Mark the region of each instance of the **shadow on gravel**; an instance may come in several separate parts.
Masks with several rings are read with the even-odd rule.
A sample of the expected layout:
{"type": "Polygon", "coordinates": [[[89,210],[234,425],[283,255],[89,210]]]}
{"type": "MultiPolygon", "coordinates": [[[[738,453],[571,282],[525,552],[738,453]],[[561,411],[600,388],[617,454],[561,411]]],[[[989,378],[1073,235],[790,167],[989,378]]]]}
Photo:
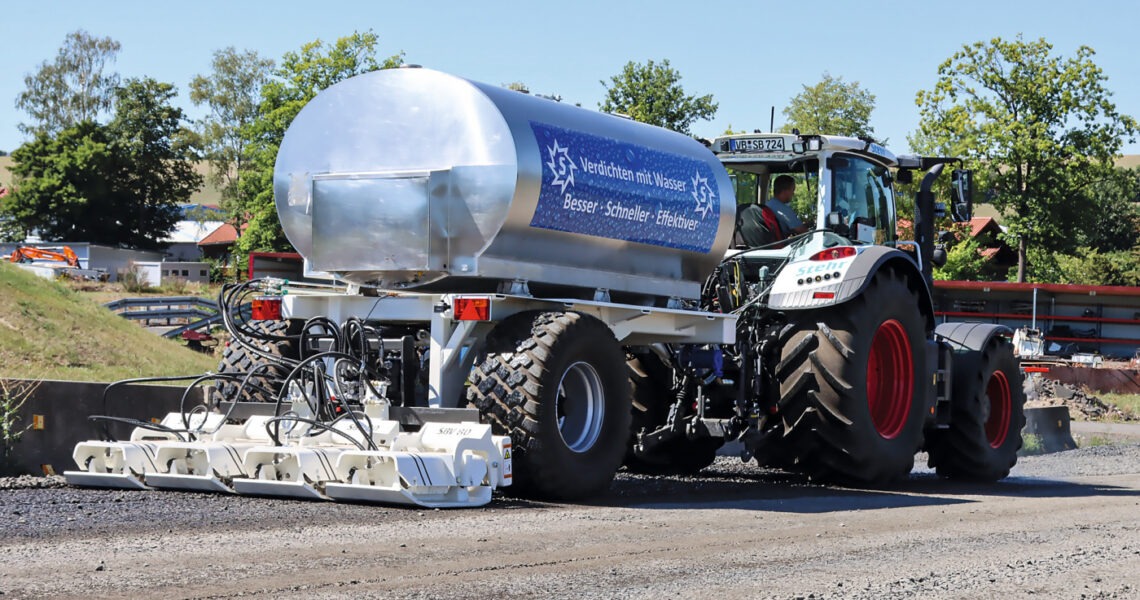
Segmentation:
{"type": "Polygon", "coordinates": [[[951,481],[940,479],[935,476],[919,476],[902,483],[896,489],[903,492],[921,494],[961,495],[1003,497],[1049,498],[1088,497],[1102,496],[1111,497],[1140,497],[1140,490],[1118,486],[1087,484],[1072,481],[1030,477],[1012,477],[993,483],[975,483],[951,481]]]}
{"type": "Polygon", "coordinates": [[[620,473],[607,495],[590,505],[652,509],[734,509],[798,513],[823,513],[840,511],[957,504],[972,502],[968,499],[914,494],[900,488],[866,490],[824,486],[811,483],[804,477],[779,471],[763,470],[747,473],[735,471],[719,471],[714,468],[702,472],[699,476],[677,477],[649,477],[620,473]]]}
{"type": "Polygon", "coordinates": [[[814,484],[801,476],[780,471],[759,469],[754,472],[721,471],[713,467],[696,476],[680,477],[651,477],[620,473],[606,496],[588,504],[618,507],[655,509],[735,509],[799,513],[822,513],[840,511],[962,504],[977,501],[965,496],[1048,498],[1115,496],[1140,497],[1140,490],[1108,485],[1085,484],[1071,481],[1029,477],[1011,477],[996,483],[977,483],[945,480],[932,473],[915,473],[905,481],[879,488],[851,488],[814,484]]]}

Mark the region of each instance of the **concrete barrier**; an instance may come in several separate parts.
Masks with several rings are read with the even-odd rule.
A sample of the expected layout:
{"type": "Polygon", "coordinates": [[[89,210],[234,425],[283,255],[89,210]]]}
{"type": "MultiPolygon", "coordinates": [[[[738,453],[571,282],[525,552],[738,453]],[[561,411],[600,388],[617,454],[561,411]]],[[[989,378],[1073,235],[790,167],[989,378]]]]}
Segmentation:
{"type": "Polygon", "coordinates": [[[1030,434],[1038,436],[1041,441],[1041,452],[1049,453],[1075,449],[1077,445],[1071,434],[1071,428],[1070,415],[1067,407],[1063,406],[1025,408],[1026,425],[1023,430],[1023,435],[1030,434]]]}
{"type": "MultiPolygon", "coordinates": [[[[27,384],[37,385],[18,413],[13,431],[23,431],[18,441],[0,448],[0,475],[60,473],[75,467],[71,456],[74,445],[80,441],[102,437],[100,425],[88,421],[87,417],[94,414],[133,418],[142,420],[159,419],[171,412],[178,412],[185,386],[127,385],[110,390],[105,407],[102,397],[108,384],[95,382],[47,381],[35,382],[7,379],[10,389],[27,384]]],[[[110,432],[121,439],[128,438],[131,427],[124,424],[109,424],[110,432]]],[[[205,388],[200,385],[186,400],[189,407],[202,401],[205,388]]]]}

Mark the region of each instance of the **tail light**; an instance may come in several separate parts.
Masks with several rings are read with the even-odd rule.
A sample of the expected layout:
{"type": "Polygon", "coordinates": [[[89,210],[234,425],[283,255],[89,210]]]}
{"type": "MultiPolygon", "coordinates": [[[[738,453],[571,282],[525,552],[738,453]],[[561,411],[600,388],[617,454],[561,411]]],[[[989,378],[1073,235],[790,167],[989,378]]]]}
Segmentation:
{"type": "Polygon", "coordinates": [[[838,246],[840,247],[828,248],[818,252],[810,257],[809,260],[814,261],[824,261],[837,260],[852,257],[857,254],[857,248],[850,246],[838,246]]]}
{"type": "Polygon", "coordinates": [[[252,301],[251,306],[252,319],[260,321],[277,320],[281,320],[282,306],[282,300],[280,296],[258,296],[252,301]]]}

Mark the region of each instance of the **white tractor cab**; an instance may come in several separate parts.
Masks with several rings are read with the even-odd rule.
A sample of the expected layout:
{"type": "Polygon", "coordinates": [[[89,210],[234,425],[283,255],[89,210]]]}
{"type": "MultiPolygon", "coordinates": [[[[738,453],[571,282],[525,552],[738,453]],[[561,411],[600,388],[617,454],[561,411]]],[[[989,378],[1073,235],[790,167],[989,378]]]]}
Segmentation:
{"type": "MultiPolygon", "coordinates": [[[[796,198],[803,214],[799,215],[810,231],[789,244],[786,239],[749,251],[749,255],[788,258],[813,255],[825,248],[841,245],[859,246],[876,245],[900,248],[909,253],[929,281],[931,262],[945,260],[934,246],[933,218],[945,216],[945,208],[928,197],[931,204],[928,211],[915,210],[916,240],[899,240],[895,182],[910,184],[914,169],[924,170],[960,160],[953,158],[898,156],[874,141],[840,136],[766,133],[732,135],[716,138],[710,147],[727,169],[734,186],[739,210],[753,203],[763,203],[772,197],[774,179],[784,173],[796,180],[796,198]],[[922,253],[923,232],[918,231],[925,225],[931,228],[926,237],[931,253],[922,253]]],[[[969,171],[958,169],[952,172],[953,220],[968,221],[971,214],[972,177],[969,171]]],[[[730,253],[738,253],[743,247],[738,244],[730,253]]],[[[835,283],[831,277],[821,280],[835,283]]]]}

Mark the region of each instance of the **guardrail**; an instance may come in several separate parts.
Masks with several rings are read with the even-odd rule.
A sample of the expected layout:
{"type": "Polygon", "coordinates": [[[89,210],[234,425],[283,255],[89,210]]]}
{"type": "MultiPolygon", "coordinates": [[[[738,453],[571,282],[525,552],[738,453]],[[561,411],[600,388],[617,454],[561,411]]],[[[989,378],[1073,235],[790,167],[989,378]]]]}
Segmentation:
{"type": "MultiPolygon", "coordinates": [[[[125,298],[106,303],[105,307],[125,318],[137,321],[144,321],[147,326],[151,325],[151,321],[160,320],[169,326],[172,320],[190,321],[164,333],[164,337],[177,338],[187,331],[204,329],[221,323],[222,318],[216,301],[194,296],[175,296],[177,297],[133,298],[125,298]]],[[[251,306],[247,303],[236,308],[234,313],[247,320],[251,315],[251,306]]]]}

